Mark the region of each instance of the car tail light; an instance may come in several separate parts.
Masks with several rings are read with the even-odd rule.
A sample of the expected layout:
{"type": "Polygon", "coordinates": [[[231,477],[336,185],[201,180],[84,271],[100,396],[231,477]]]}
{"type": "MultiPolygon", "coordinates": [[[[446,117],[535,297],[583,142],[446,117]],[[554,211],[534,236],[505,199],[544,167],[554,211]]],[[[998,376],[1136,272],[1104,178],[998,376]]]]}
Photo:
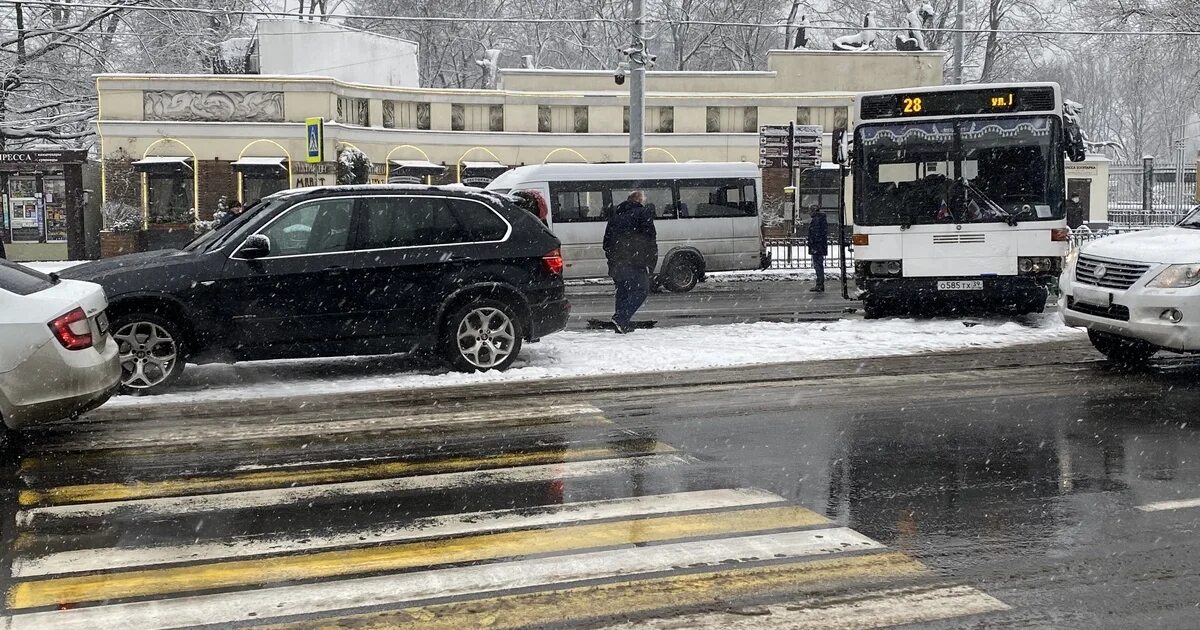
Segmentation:
{"type": "Polygon", "coordinates": [[[1055,228],[1051,230],[1051,240],[1054,242],[1066,242],[1070,240],[1071,233],[1068,228],[1055,228]]]}
{"type": "Polygon", "coordinates": [[[536,204],[536,210],[535,215],[544,223],[548,223],[549,211],[549,205],[547,200],[540,191],[534,190],[520,190],[513,193],[528,197],[536,204]]]}
{"type": "Polygon", "coordinates": [[[559,249],[555,249],[542,257],[543,263],[548,271],[556,275],[561,275],[564,269],[564,262],[559,249]]]}
{"type": "Polygon", "coordinates": [[[82,350],[93,346],[93,338],[86,313],[81,308],[77,308],[53,320],[48,324],[55,337],[63,347],[69,350],[82,350]]]}
{"type": "Polygon", "coordinates": [[[852,237],[852,244],[856,246],[869,246],[869,234],[854,234],[852,237]]]}

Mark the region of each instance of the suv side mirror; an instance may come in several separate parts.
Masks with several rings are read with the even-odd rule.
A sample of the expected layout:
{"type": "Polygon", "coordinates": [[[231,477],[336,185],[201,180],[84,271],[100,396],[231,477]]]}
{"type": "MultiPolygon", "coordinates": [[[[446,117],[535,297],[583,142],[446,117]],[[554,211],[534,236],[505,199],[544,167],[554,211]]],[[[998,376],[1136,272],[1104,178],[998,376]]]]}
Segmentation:
{"type": "Polygon", "coordinates": [[[271,244],[270,240],[267,236],[260,234],[251,234],[244,242],[238,251],[238,256],[245,259],[251,260],[261,258],[270,254],[271,250],[271,244]]]}

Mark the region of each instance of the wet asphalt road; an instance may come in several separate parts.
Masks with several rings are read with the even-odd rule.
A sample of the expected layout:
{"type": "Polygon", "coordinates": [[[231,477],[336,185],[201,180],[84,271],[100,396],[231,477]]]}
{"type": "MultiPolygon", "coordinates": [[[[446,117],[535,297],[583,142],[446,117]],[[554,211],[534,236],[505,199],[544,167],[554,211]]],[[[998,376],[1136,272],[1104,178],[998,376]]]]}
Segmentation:
{"type": "Polygon", "coordinates": [[[1195,628],[1200,620],[1200,361],[1165,359],[1144,373],[1115,373],[1078,344],[1025,352],[882,359],[859,364],[812,365],[799,380],[398,404],[380,397],[216,405],[203,409],[102,413],[31,436],[11,457],[3,501],[5,591],[9,628],[120,628],[261,625],[310,628],[609,626],[645,628],[875,627],[914,622],[922,627],[1111,628],[1195,628]]]}

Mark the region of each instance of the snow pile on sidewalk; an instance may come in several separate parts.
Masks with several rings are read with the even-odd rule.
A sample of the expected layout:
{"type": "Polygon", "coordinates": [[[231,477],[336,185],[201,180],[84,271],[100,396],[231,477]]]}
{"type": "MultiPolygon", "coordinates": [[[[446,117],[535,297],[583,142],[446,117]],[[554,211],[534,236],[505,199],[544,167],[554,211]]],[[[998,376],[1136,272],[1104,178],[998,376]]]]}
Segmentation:
{"type": "Polygon", "coordinates": [[[517,363],[509,371],[478,374],[415,372],[411,363],[399,358],[365,358],[287,360],[224,365],[189,366],[173,392],[153,397],[118,397],[108,403],[108,407],[175,402],[273,397],[409,388],[457,386],[474,383],[520,381],[554,378],[689,370],[816,360],[904,355],[972,348],[989,348],[1078,338],[1082,333],[1064,326],[1056,314],[1045,314],[1020,323],[986,319],[968,327],[962,320],[842,320],[826,323],[765,323],[678,327],[637,331],[623,336],[608,331],[564,332],[549,336],[540,343],[527,345],[517,363]]]}

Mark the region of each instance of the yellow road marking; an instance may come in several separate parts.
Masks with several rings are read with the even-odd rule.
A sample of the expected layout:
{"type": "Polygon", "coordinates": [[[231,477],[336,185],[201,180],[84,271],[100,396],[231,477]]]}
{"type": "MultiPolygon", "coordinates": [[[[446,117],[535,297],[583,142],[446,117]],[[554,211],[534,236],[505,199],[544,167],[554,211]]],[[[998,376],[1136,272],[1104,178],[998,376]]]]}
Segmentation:
{"type": "Polygon", "coordinates": [[[658,611],[703,607],[748,597],[763,598],[784,597],[817,587],[828,588],[863,579],[879,580],[921,574],[927,569],[901,552],[886,552],[878,554],[703,573],[473,600],[270,626],[270,630],[381,630],[416,626],[424,630],[459,630],[465,628],[487,628],[494,630],[536,627],[620,616],[646,615],[658,611]]]}
{"type": "Polygon", "coordinates": [[[213,589],[265,585],[280,582],[393,571],[442,564],[478,561],[714,535],[723,535],[825,524],[829,519],[800,507],[775,507],[712,513],[649,518],[547,529],[504,532],[459,538],[267,558],[231,561],[169,568],[55,578],[20,583],[9,589],[8,606],[13,609],[170,594],[213,589]]]}
{"type": "Polygon", "coordinates": [[[48,506],[189,495],[314,485],[353,481],[511,467],[636,455],[670,453],[676,450],[671,446],[658,442],[645,449],[625,449],[613,447],[602,447],[501,454],[482,457],[462,457],[431,461],[403,462],[387,462],[355,466],[273,470],[263,470],[227,476],[212,476],[144,482],[67,485],[38,490],[23,490],[18,494],[21,507],[48,506]]]}

